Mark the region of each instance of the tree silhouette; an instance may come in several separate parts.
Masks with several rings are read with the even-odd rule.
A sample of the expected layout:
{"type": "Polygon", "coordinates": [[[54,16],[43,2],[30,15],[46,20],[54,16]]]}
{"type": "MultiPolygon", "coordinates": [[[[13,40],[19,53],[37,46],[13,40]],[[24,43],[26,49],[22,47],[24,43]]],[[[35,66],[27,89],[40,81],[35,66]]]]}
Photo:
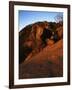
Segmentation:
{"type": "Polygon", "coordinates": [[[63,23],[63,14],[60,13],[55,16],[55,21],[58,23],[63,23]]]}

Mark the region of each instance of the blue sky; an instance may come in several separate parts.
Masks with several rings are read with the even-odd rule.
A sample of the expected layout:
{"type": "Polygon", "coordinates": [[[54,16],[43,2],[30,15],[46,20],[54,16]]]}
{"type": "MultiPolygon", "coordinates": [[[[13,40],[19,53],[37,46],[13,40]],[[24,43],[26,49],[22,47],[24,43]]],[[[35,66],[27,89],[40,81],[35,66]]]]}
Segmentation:
{"type": "Polygon", "coordinates": [[[59,12],[50,12],[46,11],[48,12],[44,11],[28,11],[20,10],[19,13],[19,24],[18,22],[19,27],[19,31],[24,27],[27,25],[40,21],[46,21],[51,22],[55,22],[55,16],[58,14],[62,14],[63,16],[63,13],[59,12]]]}

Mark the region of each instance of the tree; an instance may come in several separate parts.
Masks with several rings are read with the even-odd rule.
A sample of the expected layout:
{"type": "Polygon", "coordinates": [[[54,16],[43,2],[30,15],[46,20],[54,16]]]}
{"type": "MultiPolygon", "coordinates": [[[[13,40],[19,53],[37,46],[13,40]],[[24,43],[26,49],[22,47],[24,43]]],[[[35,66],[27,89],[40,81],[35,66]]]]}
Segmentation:
{"type": "Polygon", "coordinates": [[[55,16],[55,21],[58,23],[63,23],[63,14],[60,13],[55,16]]]}

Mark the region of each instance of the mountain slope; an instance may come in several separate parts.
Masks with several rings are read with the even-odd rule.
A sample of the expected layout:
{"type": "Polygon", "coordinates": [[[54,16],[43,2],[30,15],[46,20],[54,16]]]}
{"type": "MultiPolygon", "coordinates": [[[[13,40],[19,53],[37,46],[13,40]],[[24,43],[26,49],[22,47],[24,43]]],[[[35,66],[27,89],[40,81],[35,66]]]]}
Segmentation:
{"type": "Polygon", "coordinates": [[[50,46],[47,46],[39,53],[33,57],[28,60],[26,60],[21,64],[20,65],[20,76],[19,74],[20,77],[18,78],[31,78],[35,77],[33,78],[42,77],[59,77],[63,75],[63,40],[59,40],[58,42],[49,47],[50,46]]]}

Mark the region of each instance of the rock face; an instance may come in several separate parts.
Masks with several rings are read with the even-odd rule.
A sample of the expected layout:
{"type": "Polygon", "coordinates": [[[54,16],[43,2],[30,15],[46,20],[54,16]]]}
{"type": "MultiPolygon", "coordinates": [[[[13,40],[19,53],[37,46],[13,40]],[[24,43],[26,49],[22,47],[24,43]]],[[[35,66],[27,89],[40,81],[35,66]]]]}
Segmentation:
{"type": "Polygon", "coordinates": [[[54,41],[53,37],[54,35],[52,37],[52,33],[51,36],[48,38],[43,39],[46,41],[43,41],[42,37],[44,33],[43,34],[44,30],[50,30],[50,32],[52,32],[48,22],[39,22],[41,23],[36,23],[32,25],[31,25],[28,27],[23,29],[19,34],[20,35],[19,38],[19,62],[20,60],[19,64],[20,62],[19,67],[19,77],[20,79],[27,78],[39,78],[44,77],[42,78],[47,77],[62,77],[63,75],[63,40],[61,35],[63,35],[62,31],[64,30],[61,27],[63,26],[57,28],[56,30],[57,34],[57,41],[54,41]]]}

